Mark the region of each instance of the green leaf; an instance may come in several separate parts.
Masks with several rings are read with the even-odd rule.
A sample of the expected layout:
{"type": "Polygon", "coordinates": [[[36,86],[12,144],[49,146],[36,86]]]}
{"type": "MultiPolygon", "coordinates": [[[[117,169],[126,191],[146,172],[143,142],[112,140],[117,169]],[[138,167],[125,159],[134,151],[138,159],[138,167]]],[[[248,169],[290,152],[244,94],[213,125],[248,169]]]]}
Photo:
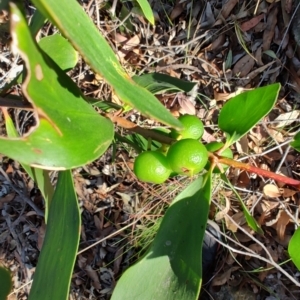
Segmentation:
{"type": "Polygon", "coordinates": [[[50,208],[48,222],[45,237],[33,280],[33,282],[29,297],[29,300],[39,300],[68,299],[69,293],[69,289],[77,252],[79,243],[80,231],[80,212],[76,195],[73,184],[71,171],[59,171],[57,185],[50,208]]]}
{"type": "Polygon", "coordinates": [[[0,300],[4,300],[8,298],[7,297],[12,288],[12,282],[11,275],[9,270],[3,267],[0,267],[0,300]]]}
{"type": "Polygon", "coordinates": [[[0,0],[0,10],[8,10],[9,6],[9,0],[0,0]]]}
{"type": "Polygon", "coordinates": [[[148,300],[152,299],[167,300],[198,299],[200,289],[202,280],[202,244],[207,221],[211,194],[211,178],[210,175],[205,185],[202,189],[203,181],[201,177],[194,181],[182,192],[176,197],[164,216],[159,229],[151,247],[146,255],[138,262],[126,271],[119,280],[112,296],[112,300],[116,300],[121,299],[125,300],[138,299],[148,300]]]}
{"type": "Polygon", "coordinates": [[[95,110],[87,103],[76,85],[45,53],[41,52],[31,35],[24,17],[15,5],[11,4],[12,11],[11,24],[13,32],[13,48],[18,47],[27,66],[27,77],[22,87],[23,92],[27,99],[33,106],[38,117],[37,125],[27,134],[22,137],[12,139],[1,137],[0,142],[1,153],[28,165],[50,169],[68,169],[87,164],[102,155],[113,139],[113,125],[111,121],[97,114],[95,110]]]}
{"type": "Polygon", "coordinates": [[[39,10],[35,10],[33,17],[31,19],[29,27],[30,27],[30,30],[33,36],[36,36],[39,31],[43,26],[46,21],[46,18],[41,14],[39,10]]]}
{"type": "Polygon", "coordinates": [[[42,50],[46,52],[47,55],[51,57],[51,58],[62,70],[66,71],[72,69],[77,63],[78,59],[78,55],[69,42],[59,34],[56,34],[42,38],[39,42],[39,45],[42,50]]]}
{"type": "Polygon", "coordinates": [[[133,80],[138,84],[150,91],[153,94],[163,93],[168,91],[169,92],[175,92],[182,91],[187,92],[191,91],[196,84],[196,83],[192,82],[188,82],[180,79],[175,78],[165,74],[155,73],[150,73],[148,74],[144,74],[140,76],[133,76],[133,80]]]}
{"type": "Polygon", "coordinates": [[[235,189],[234,187],[228,179],[225,174],[221,174],[221,176],[222,180],[228,184],[228,185],[232,190],[235,194],[239,201],[242,207],[243,213],[247,223],[250,228],[259,234],[263,235],[264,233],[260,226],[259,225],[249,211],[247,207],[244,203],[239,194],[235,189]]]}
{"type": "Polygon", "coordinates": [[[102,75],[105,79],[113,88],[117,96],[127,104],[141,111],[144,115],[149,116],[161,122],[179,129],[182,127],[181,124],[150,92],[136,84],[128,75],[121,66],[115,54],[99,31],[76,0],[32,0],[39,10],[58,27],[64,35],[82,55],[86,62],[91,66],[93,70],[102,75]]]}
{"type": "MultiPolygon", "coordinates": [[[[53,186],[52,186],[48,171],[41,169],[30,167],[31,166],[25,164],[21,164],[23,168],[37,185],[44,198],[45,202],[45,220],[47,223],[48,215],[48,211],[54,192],[53,186]]],[[[17,132],[11,119],[6,110],[3,111],[3,112],[5,119],[6,130],[7,132],[8,137],[12,138],[15,137],[19,137],[18,133],[17,132]]]]}
{"type": "Polygon", "coordinates": [[[136,0],[136,1],[139,5],[144,15],[149,22],[153,25],[155,24],[154,16],[150,5],[149,4],[147,0],[136,0]]]}
{"type": "Polygon", "coordinates": [[[300,257],[299,253],[300,245],[300,227],[298,227],[298,228],[294,233],[289,243],[288,248],[288,252],[293,262],[300,272],[300,257]]]}
{"type": "Polygon", "coordinates": [[[218,122],[220,129],[224,131],[228,135],[235,138],[231,138],[231,143],[235,142],[243,136],[254,126],[266,115],[268,114],[274,105],[277,99],[280,88],[280,84],[276,83],[271,85],[255,89],[251,91],[245,92],[236,96],[228,101],[223,107],[219,116],[218,122]]]}
{"type": "Polygon", "coordinates": [[[289,144],[293,147],[293,148],[299,152],[300,152],[300,130],[294,137],[294,141],[289,144]]]}

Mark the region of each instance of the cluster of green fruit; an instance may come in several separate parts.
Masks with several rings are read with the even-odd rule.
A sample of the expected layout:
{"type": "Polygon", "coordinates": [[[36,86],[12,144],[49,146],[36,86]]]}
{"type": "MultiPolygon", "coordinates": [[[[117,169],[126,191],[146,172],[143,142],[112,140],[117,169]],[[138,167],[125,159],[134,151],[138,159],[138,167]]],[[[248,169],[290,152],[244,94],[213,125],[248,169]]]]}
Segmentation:
{"type": "MultiPolygon", "coordinates": [[[[205,168],[209,168],[208,151],[210,152],[219,150],[224,145],[221,143],[213,142],[204,146],[199,140],[202,136],[204,132],[204,127],[202,121],[195,116],[191,115],[184,115],[178,118],[183,125],[183,129],[179,131],[171,130],[170,136],[178,141],[170,146],[166,154],[158,150],[156,151],[146,151],[142,153],[135,159],[134,168],[134,172],[139,180],[151,183],[160,184],[166,181],[170,176],[177,175],[183,175],[192,176],[200,172],[205,168]]],[[[232,158],[232,153],[230,149],[226,149],[222,154],[223,156],[232,158]]]]}

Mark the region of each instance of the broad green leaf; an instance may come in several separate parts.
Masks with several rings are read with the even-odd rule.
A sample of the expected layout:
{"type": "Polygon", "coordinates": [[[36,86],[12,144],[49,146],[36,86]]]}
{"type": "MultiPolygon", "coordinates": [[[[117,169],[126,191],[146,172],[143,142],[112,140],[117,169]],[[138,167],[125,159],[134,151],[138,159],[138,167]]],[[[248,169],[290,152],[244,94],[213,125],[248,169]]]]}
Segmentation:
{"type": "Polygon", "coordinates": [[[300,247],[300,227],[298,227],[298,228],[294,233],[289,243],[288,248],[288,252],[293,262],[300,272],[300,255],[299,251],[300,247]]]}
{"type": "Polygon", "coordinates": [[[290,143],[290,144],[293,148],[299,152],[300,152],[300,132],[298,132],[294,137],[294,141],[290,143]]]}
{"type": "Polygon", "coordinates": [[[93,70],[102,75],[112,87],[117,96],[127,104],[139,110],[145,115],[152,117],[165,124],[178,128],[182,127],[179,121],[148,91],[135,83],[128,75],[121,66],[115,54],[99,31],[76,0],[33,0],[33,2],[42,13],[48,18],[60,29],[63,34],[73,45],[83,57],[87,63],[91,66],[93,70]]]}
{"type": "Polygon", "coordinates": [[[27,134],[19,138],[0,138],[0,152],[24,164],[49,169],[68,169],[87,164],[102,155],[113,139],[113,125],[111,121],[97,114],[95,110],[87,103],[76,85],[46,54],[41,52],[31,35],[24,17],[15,5],[11,4],[12,13],[11,20],[13,43],[13,47],[19,49],[27,67],[27,77],[22,87],[23,93],[35,109],[38,120],[37,125],[27,134]]]}
{"type": "Polygon", "coordinates": [[[46,19],[43,14],[41,14],[39,10],[35,10],[33,17],[31,18],[29,28],[30,26],[30,30],[33,36],[36,36],[39,31],[43,26],[46,21],[46,19]]]}
{"type": "Polygon", "coordinates": [[[218,122],[220,129],[232,137],[231,142],[232,143],[236,141],[242,137],[266,115],[268,114],[274,105],[277,99],[281,84],[277,83],[271,85],[255,89],[238,95],[228,101],[223,107],[219,116],[218,122]]]}
{"type": "Polygon", "coordinates": [[[249,211],[247,207],[244,203],[239,194],[235,189],[234,187],[228,179],[225,174],[222,174],[221,177],[222,178],[224,182],[225,181],[235,194],[239,201],[242,207],[243,213],[249,227],[256,232],[260,234],[263,234],[264,232],[249,211]]]}
{"type": "Polygon", "coordinates": [[[71,44],[64,38],[58,34],[53,35],[42,38],[39,42],[39,45],[42,50],[46,52],[47,55],[51,57],[51,58],[62,70],[66,71],[72,69],[76,64],[78,60],[78,54],[73,48],[71,44]]]}
{"type": "Polygon", "coordinates": [[[187,92],[191,91],[196,84],[196,83],[192,82],[188,82],[180,79],[175,78],[165,74],[155,73],[148,73],[150,74],[146,74],[139,76],[133,76],[133,79],[136,83],[150,91],[153,94],[163,93],[168,91],[171,92],[175,92],[182,91],[187,92]]]}
{"type": "Polygon", "coordinates": [[[159,229],[151,247],[144,257],[122,275],[117,284],[112,296],[112,300],[150,299],[167,300],[198,299],[200,289],[202,280],[202,244],[206,226],[210,201],[211,191],[211,179],[210,175],[205,185],[202,189],[203,181],[201,177],[193,182],[181,193],[176,197],[164,216],[159,229]]]}
{"type": "Polygon", "coordinates": [[[153,26],[155,22],[153,13],[151,7],[148,2],[147,0],[136,0],[136,1],[139,5],[144,15],[149,22],[150,22],[153,26]]]}
{"type": "Polygon", "coordinates": [[[57,184],[50,208],[46,233],[42,248],[34,276],[32,286],[28,300],[39,300],[68,299],[70,284],[74,266],[78,248],[80,235],[80,212],[76,195],[73,184],[71,170],[59,172],[57,184]]]}
{"type": "Polygon", "coordinates": [[[0,300],[4,300],[8,298],[7,297],[12,288],[12,280],[11,275],[8,269],[5,268],[0,266],[0,300]]]}
{"type": "MultiPolygon", "coordinates": [[[[48,171],[46,170],[30,167],[31,166],[25,164],[21,164],[23,168],[28,174],[36,184],[40,190],[40,191],[44,198],[45,202],[45,221],[47,222],[48,215],[48,211],[52,197],[53,197],[54,190],[52,185],[51,182],[48,171]]],[[[15,137],[19,137],[19,136],[10,117],[7,112],[4,109],[3,113],[5,118],[5,122],[7,134],[9,138],[15,137]]]]}

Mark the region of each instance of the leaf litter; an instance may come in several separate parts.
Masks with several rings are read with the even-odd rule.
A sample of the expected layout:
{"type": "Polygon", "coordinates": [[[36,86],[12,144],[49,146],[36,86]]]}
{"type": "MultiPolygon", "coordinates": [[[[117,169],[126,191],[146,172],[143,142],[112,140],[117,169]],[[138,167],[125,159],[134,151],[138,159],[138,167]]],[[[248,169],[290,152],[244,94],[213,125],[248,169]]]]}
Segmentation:
{"type": "MultiPolygon", "coordinates": [[[[115,11],[117,18],[111,18],[106,7],[100,10],[101,30],[109,40],[121,62],[130,75],[157,71],[186,80],[196,82],[197,94],[192,100],[184,93],[164,93],[158,98],[177,116],[185,112],[200,115],[205,125],[206,141],[220,140],[224,138],[217,128],[217,116],[224,102],[237,93],[263,85],[281,81],[282,87],[279,101],[269,117],[256,126],[234,149],[236,158],[261,167],[299,178],[300,157],[296,152],[287,147],[287,143],[299,128],[300,57],[292,33],[287,30],[293,12],[290,1],[284,1],[285,7],[275,1],[253,2],[232,0],[226,1],[208,1],[205,5],[187,0],[183,1],[150,1],[156,18],[156,27],[148,26],[141,16],[132,13],[122,20],[121,11],[124,7],[130,12],[130,4],[118,4],[115,11]],[[241,28],[237,34],[235,23],[241,28]]],[[[118,278],[146,250],[167,207],[174,197],[186,185],[185,178],[176,178],[161,187],[138,183],[131,171],[135,152],[129,147],[119,142],[115,151],[111,148],[102,158],[85,167],[74,170],[75,185],[82,213],[81,242],[70,293],[77,299],[109,299],[118,278]]],[[[299,299],[299,293],[293,281],[273,266],[279,264],[295,278],[299,278],[299,273],[287,257],[286,250],[290,238],[299,222],[297,214],[299,203],[299,194],[290,188],[244,172],[229,170],[229,177],[249,210],[264,230],[264,236],[257,235],[247,226],[239,203],[228,187],[217,180],[210,216],[221,225],[224,244],[219,257],[211,292],[218,299],[221,291],[237,295],[243,291],[266,298],[273,297],[281,299],[299,299]]],[[[1,262],[13,271],[14,291],[10,299],[27,299],[30,285],[21,286],[31,279],[44,236],[43,200],[39,192],[17,162],[2,157],[1,190],[10,187],[0,198],[2,216],[0,220],[1,262]]],[[[98,99],[118,101],[108,85],[81,61],[69,74],[79,85],[86,95],[98,99]]],[[[5,82],[17,67],[11,54],[5,34],[1,33],[1,62],[1,75],[5,82]]],[[[158,126],[133,111],[124,114],[125,118],[148,128],[158,126]]],[[[31,121],[24,124],[24,111],[11,111],[16,125],[29,131],[31,121]]],[[[83,6],[95,20],[95,24],[100,24],[96,11],[97,7],[91,1],[88,5],[82,1],[83,6]]],[[[56,30],[48,24],[40,33],[46,37],[56,30]]],[[[22,96],[17,88],[13,88],[9,93],[22,96]]],[[[120,128],[120,135],[129,133],[120,128]]],[[[57,175],[52,173],[52,183],[57,175]]],[[[5,134],[2,121],[1,132],[5,134]]],[[[28,15],[33,12],[27,7],[28,15]]]]}

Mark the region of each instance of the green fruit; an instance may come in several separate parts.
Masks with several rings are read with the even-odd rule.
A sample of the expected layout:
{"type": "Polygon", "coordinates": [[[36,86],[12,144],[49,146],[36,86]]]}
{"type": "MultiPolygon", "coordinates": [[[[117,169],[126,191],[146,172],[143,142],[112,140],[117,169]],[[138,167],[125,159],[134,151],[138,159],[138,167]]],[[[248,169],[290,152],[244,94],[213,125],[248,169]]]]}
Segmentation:
{"type": "Polygon", "coordinates": [[[178,141],[171,146],[167,154],[167,158],[169,162],[171,169],[175,172],[183,175],[192,176],[200,172],[205,166],[207,162],[208,158],[208,153],[204,145],[198,141],[193,139],[185,139],[178,141]]]}
{"type": "Polygon", "coordinates": [[[159,152],[151,151],[146,151],[137,156],[134,163],[134,172],[138,179],[145,182],[157,184],[160,184],[164,182],[169,178],[171,171],[167,158],[163,154],[159,152]]]}
{"type": "MultiPolygon", "coordinates": [[[[210,143],[205,145],[207,151],[211,152],[215,152],[222,148],[224,145],[224,143],[218,142],[212,142],[210,143]]],[[[233,154],[230,148],[227,148],[221,152],[219,155],[227,158],[233,158],[233,154]]],[[[217,167],[215,167],[213,171],[213,173],[221,173],[220,169],[217,167]]],[[[222,167],[225,172],[226,168],[227,170],[229,166],[224,164],[221,164],[222,167]]],[[[210,162],[208,161],[205,167],[207,170],[210,168],[210,162]]]]}
{"type": "Polygon", "coordinates": [[[171,131],[170,135],[171,137],[179,140],[182,139],[194,139],[199,140],[202,136],[204,132],[204,126],[201,120],[197,117],[193,115],[183,115],[178,118],[178,120],[182,123],[183,127],[183,129],[178,132],[173,129],[171,131]]]}

